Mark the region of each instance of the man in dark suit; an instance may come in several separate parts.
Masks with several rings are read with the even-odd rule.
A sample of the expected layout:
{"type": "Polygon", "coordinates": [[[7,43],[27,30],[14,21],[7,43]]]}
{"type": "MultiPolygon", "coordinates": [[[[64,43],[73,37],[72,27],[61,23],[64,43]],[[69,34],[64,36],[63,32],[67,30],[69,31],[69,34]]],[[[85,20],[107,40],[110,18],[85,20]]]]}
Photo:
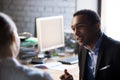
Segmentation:
{"type": "Polygon", "coordinates": [[[72,21],[72,29],[76,39],[80,47],[79,48],[78,55],[79,53],[79,63],[80,75],[79,73],[80,79],[78,80],[120,80],[120,46],[120,42],[119,42],[108,37],[101,31],[100,23],[100,19],[97,13],[91,10],[85,9],[83,10],[81,10],[74,13],[72,21]]]}

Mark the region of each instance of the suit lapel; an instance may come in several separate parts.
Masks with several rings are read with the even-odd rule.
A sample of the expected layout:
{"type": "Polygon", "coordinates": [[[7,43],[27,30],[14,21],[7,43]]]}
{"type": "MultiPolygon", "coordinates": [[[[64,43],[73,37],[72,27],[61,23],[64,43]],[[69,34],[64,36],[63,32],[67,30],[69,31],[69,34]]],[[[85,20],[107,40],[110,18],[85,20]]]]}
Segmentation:
{"type": "MultiPolygon", "coordinates": [[[[103,54],[103,50],[102,48],[99,52],[97,61],[96,68],[96,72],[95,73],[98,73],[99,68],[101,60],[101,58],[103,54]]],[[[97,74],[94,75],[96,76],[97,74]]]]}
{"type": "Polygon", "coordinates": [[[82,58],[80,66],[81,73],[80,77],[81,76],[82,79],[84,76],[86,63],[87,54],[87,50],[85,49],[83,49],[81,53],[82,54],[81,57],[82,58]]]}
{"type": "MultiPolygon", "coordinates": [[[[105,42],[104,44],[106,36],[103,34],[103,39],[99,49],[98,57],[96,67],[96,72],[94,73],[98,73],[98,72],[100,65],[102,56],[104,51],[103,51],[105,48],[104,49],[105,45],[104,47],[105,42]]],[[[97,75],[98,74],[95,74],[95,78],[97,75]]]]}

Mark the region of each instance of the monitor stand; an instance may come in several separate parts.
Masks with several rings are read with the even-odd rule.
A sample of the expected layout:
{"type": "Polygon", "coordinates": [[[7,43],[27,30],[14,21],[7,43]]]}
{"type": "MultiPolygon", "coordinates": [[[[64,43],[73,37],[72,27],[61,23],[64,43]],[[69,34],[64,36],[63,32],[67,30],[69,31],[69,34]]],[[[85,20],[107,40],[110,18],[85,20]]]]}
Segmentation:
{"type": "Polygon", "coordinates": [[[47,51],[44,52],[44,57],[47,58],[51,58],[52,54],[51,56],[51,52],[47,51]]]}
{"type": "Polygon", "coordinates": [[[38,53],[38,55],[33,58],[31,62],[33,64],[41,64],[45,63],[47,59],[44,55],[43,53],[38,53]]]}
{"type": "Polygon", "coordinates": [[[42,58],[36,57],[38,58],[33,58],[31,62],[33,64],[41,64],[45,63],[46,59],[47,58],[42,58]]]}
{"type": "Polygon", "coordinates": [[[46,62],[47,58],[51,58],[51,52],[49,51],[45,51],[44,53],[40,53],[40,55],[33,58],[31,62],[33,64],[42,64],[46,62]],[[44,55],[41,55],[42,54],[44,55]]]}

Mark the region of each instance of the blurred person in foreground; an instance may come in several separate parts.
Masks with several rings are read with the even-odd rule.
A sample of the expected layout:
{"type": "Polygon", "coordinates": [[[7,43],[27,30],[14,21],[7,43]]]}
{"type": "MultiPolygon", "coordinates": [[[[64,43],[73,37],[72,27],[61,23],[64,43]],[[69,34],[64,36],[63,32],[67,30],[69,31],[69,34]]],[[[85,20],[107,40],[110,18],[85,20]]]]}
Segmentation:
{"type": "Polygon", "coordinates": [[[79,54],[79,80],[120,80],[120,42],[113,39],[109,37],[101,31],[101,23],[99,15],[94,11],[92,10],[87,9],[83,9],[78,11],[73,14],[72,24],[71,26],[76,39],[79,45],[78,56],[79,54]]]}
{"type": "Polygon", "coordinates": [[[20,41],[18,35],[15,23],[13,21],[9,16],[4,13],[0,12],[0,80],[53,80],[50,75],[46,72],[44,72],[38,69],[32,68],[30,68],[26,66],[24,66],[18,62],[16,58],[19,52],[20,45],[20,41]]]}

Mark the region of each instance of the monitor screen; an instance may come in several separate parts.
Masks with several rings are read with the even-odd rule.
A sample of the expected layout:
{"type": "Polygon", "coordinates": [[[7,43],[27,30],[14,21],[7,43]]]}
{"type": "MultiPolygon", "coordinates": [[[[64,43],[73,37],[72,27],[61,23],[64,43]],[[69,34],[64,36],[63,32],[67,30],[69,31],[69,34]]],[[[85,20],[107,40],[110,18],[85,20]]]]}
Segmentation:
{"type": "Polygon", "coordinates": [[[51,16],[53,17],[48,17],[36,18],[36,27],[38,42],[38,47],[40,52],[43,52],[48,51],[52,49],[55,49],[60,47],[64,47],[65,43],[64,42],[64,35],[63,20],[63,16],[51,16]]]}

